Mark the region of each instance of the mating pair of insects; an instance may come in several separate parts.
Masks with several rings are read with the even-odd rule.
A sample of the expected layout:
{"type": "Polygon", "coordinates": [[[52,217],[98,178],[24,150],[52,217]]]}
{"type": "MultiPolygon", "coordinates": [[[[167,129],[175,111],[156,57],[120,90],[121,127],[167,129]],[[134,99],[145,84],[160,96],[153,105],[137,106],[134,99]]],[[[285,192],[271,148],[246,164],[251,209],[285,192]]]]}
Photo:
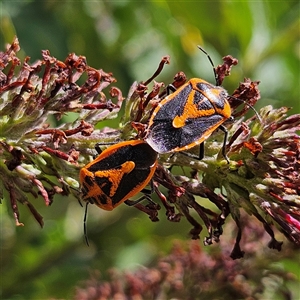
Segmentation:
{"type": "Polygon", "coordinates": [[[203,142],[217,129],[221,129],[224,133],[224,139],[222,153],[225,159],[229,162],[226,152],[227,130],[222,124],[231,117],[231,107],[228,101],[230,97],[225,89],[221,87],[218,75],[210,57],[203,49],[199,47],[207,56],[213,68],[216,81],[215,85],[198,78],[191,79],[158,103],[151,116],[148,123],[144,140],[133,140],[121,142],[106,149],[94,160],[80,170],[80,180],[82,196],[82,200],[92,203],[105,210],[111,210],[144,189],[148,184],[153,176],[157,166],[158,154],[184,151],[200,144],[200,160],[204,154],[203,142]]]}

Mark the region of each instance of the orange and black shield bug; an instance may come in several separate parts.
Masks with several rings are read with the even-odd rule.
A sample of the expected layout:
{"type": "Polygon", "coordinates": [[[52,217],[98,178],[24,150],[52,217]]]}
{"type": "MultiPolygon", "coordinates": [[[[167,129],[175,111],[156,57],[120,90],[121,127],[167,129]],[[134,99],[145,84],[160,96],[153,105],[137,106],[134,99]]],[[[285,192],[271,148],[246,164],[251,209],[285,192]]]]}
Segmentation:
{"type": "MultiPolygon", "coordinates": [[[[218,85],[220,81],[214,67],[216,82],[216,86],[201,79],[193,78],[162,100],[154,110],[149,121],[145,140],[156,152],[161,153],[183,151],[203,143],[218,127],[225,132],[222,155],[228,160],[225,152],[225,148],[227,137],[227,129],[221,125],[231,117],[231,108],[228,99],[228,94],[226,90],[218,85]]],[[[213,67],[211,59],[205,51],[200,48],[208,57],[213,67]]]]}
{"type": "Polygon", "coordinates": [[[187,150],[204,141],[226,120],[231,116],[231,109],[227,100],[228,94],[223,88],[215,86],[201,79],[193,78],[173,93],[160,102],[154,111],[149,122],[148,132],[145,140],[153,149],[159,153],[173,152],[187,150]]]}
{"type": "Polygon", "coordinates": [[[87,203],[95,204],[99,207],[105,210],[111,210],[139,192],[147,185],[153,176],[157,165],[157,154],[146,142],[139,140],[132,140],[118,143],[106,149],[94,160],[82,168],[79,175],[82,195],[82,200],[89,202],[87,203]]]}

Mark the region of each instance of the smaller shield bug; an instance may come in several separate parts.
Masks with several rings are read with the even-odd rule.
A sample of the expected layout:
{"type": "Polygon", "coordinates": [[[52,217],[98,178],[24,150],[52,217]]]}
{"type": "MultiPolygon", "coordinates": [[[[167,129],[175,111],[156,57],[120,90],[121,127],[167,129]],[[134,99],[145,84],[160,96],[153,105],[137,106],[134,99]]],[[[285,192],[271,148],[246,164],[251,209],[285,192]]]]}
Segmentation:
{"type": "Polygon", "coordinates": [[[139,140],[132,140],[118,143],[106,149],[94,160],[82,168],[79,175],[82,195],[82,200],[95,205],[105,210],[112,210],[119,205],[142,190],[150,181],[154,174],[157,164],[157,154],[146,142],[139,140]]]}

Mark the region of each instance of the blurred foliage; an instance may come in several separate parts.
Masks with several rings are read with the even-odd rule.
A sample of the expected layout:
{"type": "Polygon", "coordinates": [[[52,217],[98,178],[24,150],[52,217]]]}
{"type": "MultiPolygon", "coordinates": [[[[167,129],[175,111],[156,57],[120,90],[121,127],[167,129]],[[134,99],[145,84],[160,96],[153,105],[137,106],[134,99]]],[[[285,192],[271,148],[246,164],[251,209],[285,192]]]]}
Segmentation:
{"type": "MultiPolygon", "coordinates": [[[[300,36],[299,1],[276,2],[262,1],[215,1],[211,2],[193,1],[72,1],[33,1],[0,1],[1,25],[1,48],[12,41],[14,35],[18,36],[24,56],[29,55],[32,61],[41,58],[41,49],[48,49],[53,56],[62,59],[70,52],[86,56],[90,66],[112,72],[118,81],[116,85],[126,94],[133,82],[146,79],[151,75],[161,57],[167,54],[171,56],[171,65],[165,68],[159,79],[170,83],[178,70],[184,71],[188,77],[195,76],[213,82],[213,73],[207,59],[195,46],[199,44],[208,51],[216,65],[221,62],[221,57],[230,54],[239,59],[239,65],[234,68],[230,77],[225,80],[224,85],[230,92],[245,77],[261,81],[260,87],[262,98],[261,105],[271,104],[276,107],[284,105],[295,108],[290,113],[299,112],[300,87],[299,82],[300,36]]],[[[147,216],[125,205],[112,212],[105,212],[90,206],[88,228],[90,247],[85,246],[83,235],[83,210],[74,199],[56,198],[51,207],[45,207],[41,201],[33,200],[36,207],[44,217],[45,224],[42,230],[23,206],[19,208],[26,227],[16,227],[5,199],[0,207],[1,251],[1,299],[28,299],[71,298],[78,281],[87,279],[91,270],[99,269],[104,277],[108,268],[130,269],[150,263],[160,253],[168,253],[175,239],[185,239],[190,226],[183,221],[178,224],[167,222],[164,216],[160,216],[161,222],[151,223],[147,216]]],[[[299,275],[299,261],[293,265],[293,255],[284,261],[285,253],[275,253],[266,248],[266,258],[271,251],[281,263],[282,270],[299,275]]],[[[300,292],[298,286],[291,285],[295,300],[300,292]]],[[[203,249],[209,251],[217,249],[218,245],[203,249]]],[[[114,120],[109,124],[116,127],[118,122],[114,120]]]]}

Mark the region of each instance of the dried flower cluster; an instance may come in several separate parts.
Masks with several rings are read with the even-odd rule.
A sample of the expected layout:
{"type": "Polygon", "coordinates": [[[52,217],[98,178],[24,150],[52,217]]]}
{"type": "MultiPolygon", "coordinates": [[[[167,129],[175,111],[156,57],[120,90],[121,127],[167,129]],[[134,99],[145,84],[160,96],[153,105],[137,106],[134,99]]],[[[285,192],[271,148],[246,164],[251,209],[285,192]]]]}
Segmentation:
{"type": "MultiPolygon", "coordinates": [[[[42,218],[29,201],[31,196],[44,198],[46,205],[50,205],[55,194],[67,195],[71,193],[80,198],[78,179],[79,167],[87,163],[97,142],[105,143],[121,139],[142,138],[153,108],[166,94],[165,84],[154,81],[152,89],[147,87],[162,70],[164,65],[169,62],[169,57],[164,57],[154,75],[146,81],[133,85],[125,102],[124,113],[120,127],[116,129],[108,128],[97,130],[93,127],[105,119],[115,117],[120,110],[123,100],[121,91],[114,87],[109,90],[110,97],[116,98],[116,105],[102,91],[115,81],[111,74],[89,67],[84,57],[71,54],[62,62],[51,56],[48,51],[42,51],[42,59],[30,65],[27,57],[22,63],[15,54],[20,49],[16,38],[4,53],[0,53],[0,88],[1,102],[0,133],[0,169],[2,197],[10,200],[17,225],[22,225],[19,219],[17,202],[26,204],[40,224],[43,224],[42,218]],[[70,112],[78,113],[74,122],[64,122],[63,116],[70,112]]],[[[298,132],[300,128],[300,114],[287,116],[288,108],[284,107],[278,109],[268,106],[261,109],[259,115],[246,119],[245,114],[260,98],[258,83],[246,78],[235,91],[230,99],[234,121],[229,120],[227,126],[229,137],[226,150],[231,163],[226,163],[221,154],[222,136],[218,131],[205,143],[206,157],[201,161],[194,159],[193,150],[188,154],[181,153],[160,155],[159,165],[153,178],[154,190],[166,210],[167,219],[178,223],[183,215],[193,226],[191,233],[193,239],[198,239],[203,222],[209,233],[204,242],[208,244],[219,241],[227,216],[231,215],[237,224],[238,232],[235,245],[231,255],[232,259],[244,256],[239,244],[242,236],[241,209],[257,218],[271,237],[269,247],[280,250],[282,242],[277,241],[272,228],[274,224],[296,245],[300,245],[300,180],[299,171],[300,145],[298,132]],[[195,196],[199,196],[209,199],[216,207],[215,212],[203,206],[195,196]],[[182,175],[176,175],[171,170],[175,165],[184,168],[182,175]],[[168,195],[161,193],[161,185],[168,189],[168,195]],[[192,216],[191,211],[196,211],[201,221],[192,216]],[[238,110],[242,101],[249,104],[238,110]]],[[[215,70],[221,82],[229,73],[231,68],[238,61],[230,56],[225,56],[223,65],[219,66],[215,70]]],[[[152,221],[157,221],[160,205],[150,202],[145,204],[137,203],[135,207],[147,213],[152,221]]],[[[184,73],[178,72],[174,78],[172,85],[178,89],[186,80],[184,73]]]]}
{"type": "Polygon", "coordinates": [[[78,194],[78,187],[79,155],[86,155],[91,154],[84,149],[91,149],[97,141],[116,135],[114,130],[99,131],[94,129],[94,125],[105,119],[114,117],[119,110],[123,99],[121,92],[116,88],[111,88],[110,95],[117,98],[117,105],[106,99],[102,90],[115,81],[111,74],[106,73],[102,70],[97,70],[88,66],[85,57],[70,54],[63,63],[50,55],[48,51],[42,51],[43,59],[29,65],[29,56],[22,63],[16,54],[19,50],[18,40],[16,38],[5,52],[0,52],[0,93],[1,97],[0,108],[0,130],[1,134],[0,143],[0,165],[1,189],[5,193],[0,196],[10,200],[17,226],[23,224],[19,221],[18,202],[26,204],[38,222],[43,225],[42,217],[29,201],[30,197],[42,197],[47,205],[52,204],[54,194],[68,195],[72,193],[78,194]],[[70,112],[78,113],[77,119],[73,122],[62,122],[58,125],[63,116],[70,112]]]}

